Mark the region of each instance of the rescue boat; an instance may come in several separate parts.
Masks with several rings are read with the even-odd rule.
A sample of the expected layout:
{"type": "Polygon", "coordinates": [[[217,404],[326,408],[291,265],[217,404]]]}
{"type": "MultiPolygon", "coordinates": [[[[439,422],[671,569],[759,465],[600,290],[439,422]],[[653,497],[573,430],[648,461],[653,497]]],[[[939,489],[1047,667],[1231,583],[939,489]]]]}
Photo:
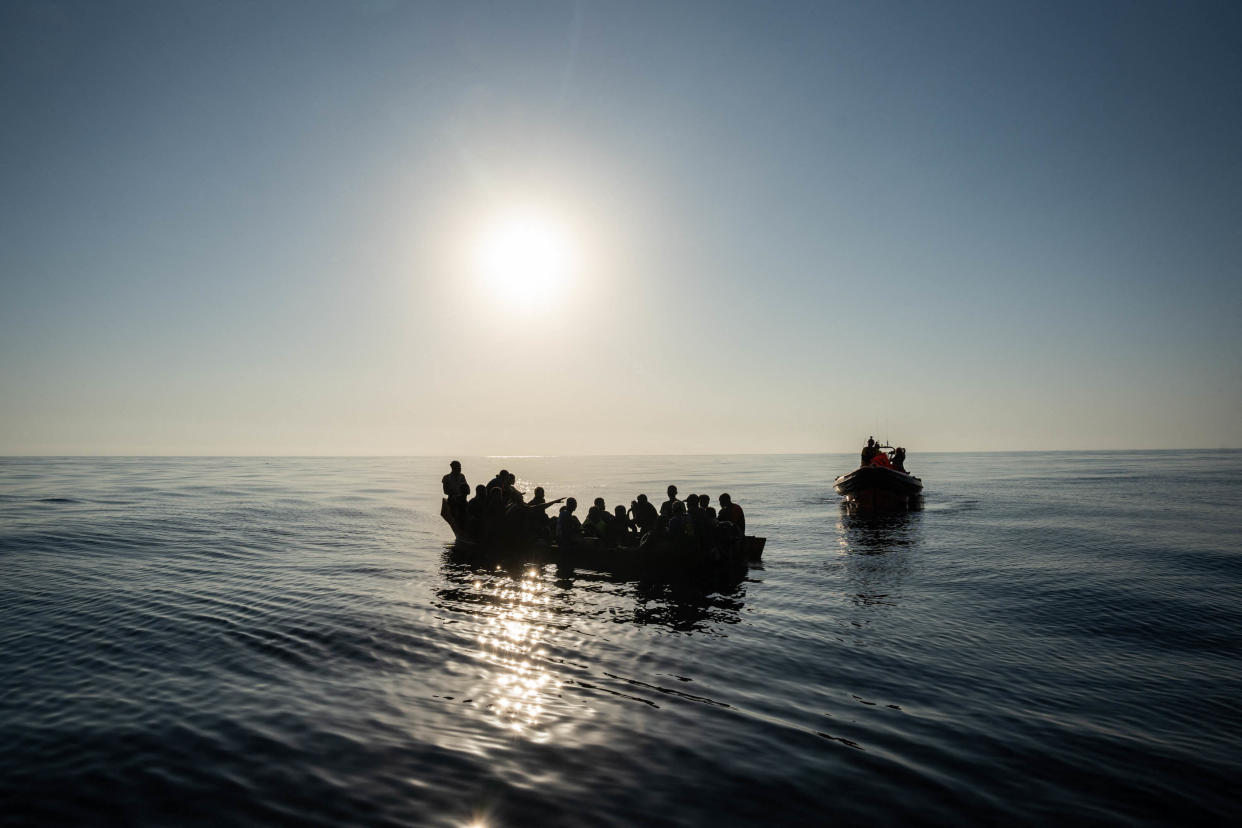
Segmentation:
{"type": "Polygon", "coordinates": [[[833,489],[851,504],[862,508],[879,509],[904,509],[918,506],[923,487],[921,479],[898,469],[873,463],[836,478],[833,489]]]}

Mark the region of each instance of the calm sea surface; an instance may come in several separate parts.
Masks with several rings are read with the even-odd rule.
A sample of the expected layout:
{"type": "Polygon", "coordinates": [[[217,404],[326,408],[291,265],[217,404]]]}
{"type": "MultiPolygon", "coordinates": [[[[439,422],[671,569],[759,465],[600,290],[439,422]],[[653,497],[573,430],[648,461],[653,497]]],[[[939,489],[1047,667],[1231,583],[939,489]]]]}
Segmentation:
{"type": "Polygon", "coordinates": [[[601,825],[1236,823],[1242,815],[1242,459],[1238,451],[911,455],[907,465],[926,482],[925,510],[875,521],[843,513],[830,481],[856,464],[856,455],[581,458],[461,458],[470,484],[486,482],[502,466],[556,496],[627,504],[640,490],[658,502],[670,481],[685,494],[730,492],[746,511],[749,531],[768,537],[763,565],[739,582],[672,584],[624,580],[594,571],[481,566],[447,551],[451,535],[437,514],[446,458],[0,459],[0,819],[7,824],[601,825]]]}

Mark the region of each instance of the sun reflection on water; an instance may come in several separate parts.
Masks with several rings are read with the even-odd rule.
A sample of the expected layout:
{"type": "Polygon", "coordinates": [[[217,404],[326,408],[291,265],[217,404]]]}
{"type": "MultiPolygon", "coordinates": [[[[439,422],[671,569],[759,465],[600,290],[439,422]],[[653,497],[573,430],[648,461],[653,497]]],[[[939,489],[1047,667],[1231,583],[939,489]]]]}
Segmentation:
{"type": "MultiPolygon", "coordinates": [[[[547,740],[550,721],[547,711],[548,700],[562,685],[546,667],[544,661],[548,653],[542,642],[548,631],[549,599],[538,569],[527,569],[519,579],[508,579],[494,583],[492,597],[500,611],[488,620],[486,629],[478,636],[482,659],[498,668],[492,712],[500,726],[538,741],[547,740]]],[[[486,589],[481,582],[475,581],[476,589],[486,589]]]]}

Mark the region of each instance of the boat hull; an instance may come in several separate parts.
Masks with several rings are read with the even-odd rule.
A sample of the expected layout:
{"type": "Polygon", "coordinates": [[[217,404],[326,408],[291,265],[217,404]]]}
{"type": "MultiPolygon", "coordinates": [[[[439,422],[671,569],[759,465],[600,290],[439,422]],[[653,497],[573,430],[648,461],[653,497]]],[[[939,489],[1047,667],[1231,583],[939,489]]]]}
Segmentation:
{"type": "Polygon", "coordinates": [[[665,538],[648,538],[644,542],[618,546],[603,543],[594,537],[581,537],[570,547],[542,540],[513,542],[495,541],[487,544],[459,525],[444,499],[440,514],[453,530],[456,540],[455,548],[460,552],[496,559],[500,561],[538,564],[551,563],[558,565],[598,570],[622,575],[642,577],[650,575],[690,575],[726,571],[746,572],[750,563],[760,561],[766,542],[765,537],[745,536],[730,542],[726,548],[701,548],[688,537],[684,543],[675,543],[665,538]]]}
{"type": "Polygon", "coordinates": [[[879,466],[864,466],[838,478],[834,481],[834,490],[849,502],[863,508],[890,509],[909,508],[917,503],[923,489],[921,480],[905,472],[879,466]]]}

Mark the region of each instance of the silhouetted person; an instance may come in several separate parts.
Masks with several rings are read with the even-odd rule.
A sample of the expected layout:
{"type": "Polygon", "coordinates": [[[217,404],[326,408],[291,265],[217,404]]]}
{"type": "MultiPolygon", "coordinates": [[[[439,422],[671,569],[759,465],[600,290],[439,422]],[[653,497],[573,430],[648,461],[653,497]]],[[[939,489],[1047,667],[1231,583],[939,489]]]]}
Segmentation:
{"type": "Polygon", "coordinates": [[[745,535],[745,517],[743,511],[740,506],[733,502],[730,495],[726,493],[722,493],[719,498],[721,508],[718,514],[718,520],[730,522],[737,529],[739,534],[745,535]]]}
{"type": "Polygon", "coordinates": [[[698,496],[692,493],[684,500],[685,514],[685,524],[683,528],[686,544],[693,547],[697,547],[699,538],[698,531],[701,527],[701,513],[698,496]]]}
{"type": "Polygon", "coordinates": [[[676,497],[678,491],[676,485],[670,485],[667,490],[668,498],[660,507],[660,517],[666,521],[672,517],[674,504],[681,502],[676,497]]]}
{"type": "Polygon", "coordinates": [[[712,547],[716,532],[717,521],[713,510],[709,513],[707,505],[709,499],[707,495],[702,495],[697,498],[695,507],[691,512],[694,535],[700,552],[706,552],[712,547]]]}
{"type": "Polygon", "coordinates": [[[486,486],[489,491],[494,488],[503,488],[509,477],[509,472],[503,468],[486,486]]]}
{"type": "Polygon", "coordinates": [[[497,487],[491,487],[487,493],[485,506],[483,510],[482,535],[486,542],[499,541],[504,519],[505,505],[502,490],[497,487]]]}
{"type": "Polygon", "coordinates": [[[475,496],[467,502],[467,516],[471,534],[477,539],[482,537],[482,528],[484,523],[487,494],[486,487],[481,484],[475,487],[475,496]]]}
{"type": "Polygon", "coordinates": [[[654,504],[650,503],[645,494],[639,494],[632,507],[633,521],[639,532],[644,534],[653,530],[657,525],[659,516],[654,504]]]}
{"type": "Polygon", "coordinates": [[[577,503],[575,498],[569,496],[564,505],[559,511],[556,528],[556,540],[562,547],[572,547],[581,536],[582,526],[580,521],[573,513],[576,509],[577,503]]]}
{"type": "Polygon", "coordinates": [[[545,514],[546,510],[566,499],[560,498],[547,502],[543,487],[536,487],[531,502],[522,506],[526,518],[525,533],[529,539],[550,539],[554,537],[556,517],[545,514]]]}
{"type": "Polygon", "coordinates": [[[461,471],[461,463],[456,460],[450,462],[451,472],[443,476],[442,481],[442,486],[445,497],[451,501],[460,496],[462,486],[466,484],[468,493],[469,491],[468,483],[464,475],[461,471]]]}
{"type": "Polygon", "coordinates": [[[606,539],[611,545],[618,546],[626,545],[633,535],[633,525],[626,513],[626,508],[622,505],[617,505],[606,528],[606,539]]]}
{"type": "Polygon", "coordinates": [[[511,482],[503,488],[507,504],[514,505],[525,506],[525,496],[523,492],[516,488],[511,482]]]}
{"type": "Polygon", "coordinates": [[[709,515],[714,522],[717,518],[717,513],[715,509],[710,506],[710,496],[705,494],[699,495],[700,505],[700,509],[709,515]]]}
{"type": "Polygon", "coordinates": [[[597,496],[588,512],[583,525],[584,534],[591,535],[603,539],[607,533],[608,524],[612,515],[607,511],[604,499],[597,496]]]}
{"type": "Polygon", "coordinates": [[[511,499],[505,503],[502,539],[507,543],[515,544],[527,540],[528,520],[529,507],[520,498],[522,493],[518,492],[519,498],[511,499]]]}
{"type": "Polygon", "coordinates": [[[861,466],[866,466],[870,465],[873,458],[879,450],[873,437],[869,437],[866,447],[864,447],[861,453],[861,466]]]}
{"type": "Polygon", "coordinates": [[[903,472],[907,471],[904,465],[906,455],[906,451],[904,447],[898,447],[893,451],[892,464],[894,469],[903,472]]]}
{"type": "Polygon", "coordinates": [[[461,463],[454,459],[450,464],[450,473],[442,476],[442,489],[447,502],[448,511],[457,525],[464,528],[466,516],[466,503],[468,499],[470,490],[465,477],[461,472],[461,463]]]}
{"type": "Polygon", "coordinates": [[[682,501],[674,500],[670,509],[670,516],[667,522],[667,537],[675,544],[680,545],[686,536],[687,530],[686,506],[682,501]]]}
{"type": "Polygon", "coordinates": [[[595,502],[591,504],[591,508],[586,510],[586,518],[582,523],[582,529],[589,529],[597,523],[607,523],[607,519],[604,515],[609,514],[609,510],[604,504],[604,498],[595,498],[595,502]]]}

